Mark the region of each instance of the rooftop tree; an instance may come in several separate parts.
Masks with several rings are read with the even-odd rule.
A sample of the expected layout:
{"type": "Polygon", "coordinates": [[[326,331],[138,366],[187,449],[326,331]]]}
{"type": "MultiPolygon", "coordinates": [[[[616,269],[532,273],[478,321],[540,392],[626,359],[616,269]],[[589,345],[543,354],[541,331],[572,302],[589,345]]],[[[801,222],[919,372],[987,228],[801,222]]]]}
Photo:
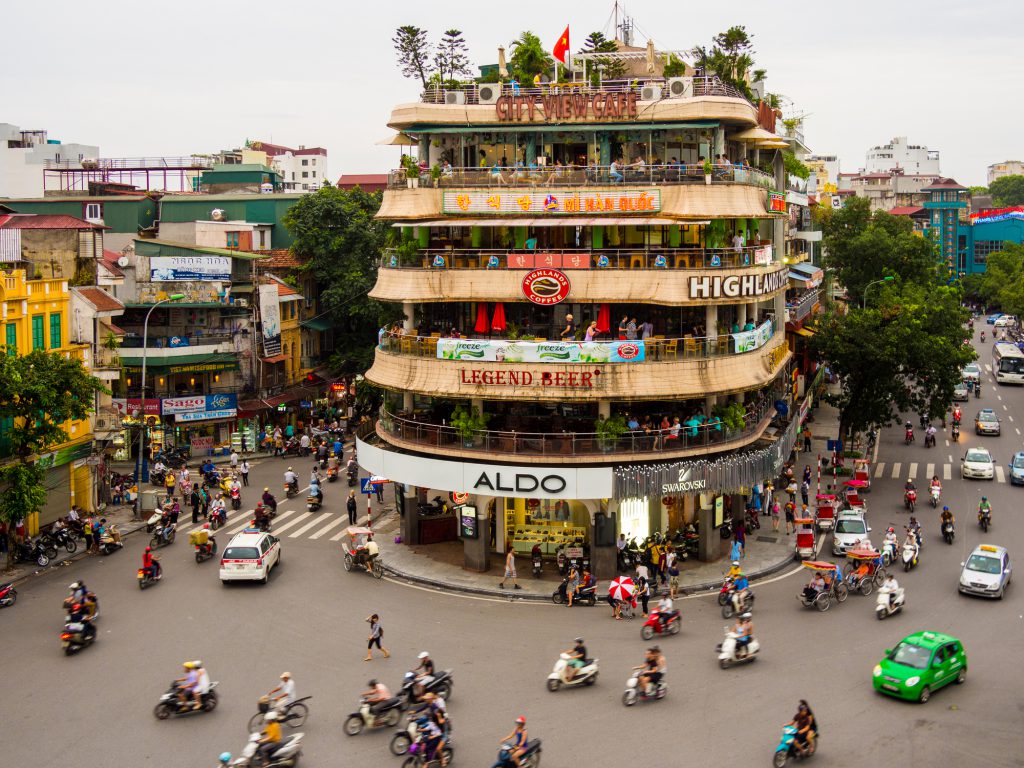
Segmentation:
{"type": "Polygon", "coordinates": [[[396,33],[392,40],[397,56],[398,64],[403,75],[408,78],[419,78],[425,91],[428,86],[428,80],[434,70],[434,65],[431,59],[429,39],[426,30],[407,24],[396,29],[396,33]]]}
{"type": "MultiPolygon", "coordinates": [[[[602,66],[601,72],[594,71],[591,76],[595,83],[600,79],[620,79],[626,74],[626,68],[624,62],[612,58],[602,57],[591,60],[591,67],[602,66]]],[[[613,53],[618,51],[618,46],[616,42],[605,37],[602,32],[596,31],[589,34],[585,40],[581,53],[613,53]]]]}
{"type": "Polygon", "coordinates": [[[510,47],[512,51],[509,62],[509,71],[511,76],[521,83],[527,83],[532,82],[535,76],[552,70],[554,60],[548,53],[538,36],[530,31],[523,31],[517,39],[512,42],[510,47]]]}
{"type": "Polygon", "coordinates": [[[450,29],[445,32],[437,45],[434,57],[434,65],[440,77],[442,83],[456,81],[461,77],[467,77],[473,72],[470,68],[466,43],[462,35],[462,31],[457,29],[450,29]]]}
{"type": "Polygon", "coordinates": [[[754,70],[753,47],[753,38],[742,25],[736,25],[713,37],[711,47],[697,46],[690,51],[695,61],[695,68],[707,75],[714,73],[725,83],[732,85],[749,99],[754,97],[747,81],[763,80],[767,73],[762,69],[754,70]]]}

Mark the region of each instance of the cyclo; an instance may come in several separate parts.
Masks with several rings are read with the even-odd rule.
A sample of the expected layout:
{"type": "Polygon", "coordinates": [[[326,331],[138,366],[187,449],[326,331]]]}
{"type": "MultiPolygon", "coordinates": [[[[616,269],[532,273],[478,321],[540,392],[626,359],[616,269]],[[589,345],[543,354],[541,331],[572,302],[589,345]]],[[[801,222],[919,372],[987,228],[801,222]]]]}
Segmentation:
{"type": "Polygon", "coordinates": [[[367,549],[367,543],[374,533],[372,529],[366,527],[350,526],[345,531],[341,539],[344,555],[344,567],[346,571],[351,571],[355,568],[363,569],[370,573],[376,578],[380,579],[383,575],[383,566],[379,556],[371,556],[367,549]]]}
{"type": "Polygon", "coordinates": [[[812,588],[810,583],[797,597],[804,607],[816,607],[823,612],[829,609],[833,600],[841,603],[845,601],[849,594],[849,589],[844,581],[838,565],[823,561],[803,561],[802,566],[822,575],[824,579],[824,588],[819,591],[812,588]]]}
{"type": "Polygon", "coordinates": [[[847,563],[843,566],[843,573],[846,584],[850,590],[858,590],[865,596],[870,594],[874,588],[882,585],[887,574],[885,570],[881,553],[875,550],[863,549],[853,549],[846,552],[847,563]]]}

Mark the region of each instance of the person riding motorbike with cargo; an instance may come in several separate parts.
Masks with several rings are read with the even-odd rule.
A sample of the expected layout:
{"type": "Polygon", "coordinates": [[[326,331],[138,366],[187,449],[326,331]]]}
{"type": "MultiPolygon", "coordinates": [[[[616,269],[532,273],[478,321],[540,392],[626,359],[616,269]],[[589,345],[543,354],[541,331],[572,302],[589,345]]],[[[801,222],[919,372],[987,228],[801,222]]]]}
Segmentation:
{"type": "Polygon", "coordinates": [[[268,692],[267,696],[271,703],[272,707],[283,713],[296,699],[296,685],[290,673],[286,671],[280,675],[281,683],[270,691],[268,692]]]}
{"type": "Polygon", "coordinates": [[[978,515],[979,521],[982,517],[986,517],[991,521],[991,514],[992,510],[991,505],[986,496],[982,496],[978,509],[978,515]]]}

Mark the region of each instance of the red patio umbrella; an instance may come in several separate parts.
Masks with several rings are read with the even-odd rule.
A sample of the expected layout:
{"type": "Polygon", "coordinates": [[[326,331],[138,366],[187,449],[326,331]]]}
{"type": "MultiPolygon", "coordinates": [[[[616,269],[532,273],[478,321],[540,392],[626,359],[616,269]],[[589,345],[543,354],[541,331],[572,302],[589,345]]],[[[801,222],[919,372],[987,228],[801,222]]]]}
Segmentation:
{"type": "Polygon", "coordinates": [[[610,333],[610,303],[601,303],[599,309],[597,320],[597,331],[601,333],[610,333]]]}
{"type": "Polygon", "coordinates": [[[499,332],[503,332],[507,329],[507,325],[505,316],[505,312],[503,303],[496,303],[494,309],[491,321],[491,330],[499,332]]]}
{"type": "Polygon", "coordinates": [[[474,332],[480,334],[486,334],[489,329],[489,323],[487,305],[485,302],[479,302],[478,306],[476,322],[474,328],[474,332]]]}

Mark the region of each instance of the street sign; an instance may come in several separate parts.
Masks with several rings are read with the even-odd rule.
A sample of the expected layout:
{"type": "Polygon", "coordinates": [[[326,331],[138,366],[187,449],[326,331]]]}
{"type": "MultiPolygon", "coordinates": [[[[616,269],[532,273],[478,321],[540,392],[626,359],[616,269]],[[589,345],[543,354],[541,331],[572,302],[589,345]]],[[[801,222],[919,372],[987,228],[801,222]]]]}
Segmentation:
{"type": "Polygon", "coordinates": [[[829,439],[827,442],[827,449],[832,452],[842,453],[843,449],[843,445],[842,441],[829,439]]]}
{"type": "Polygon", "coordinates": [[[373,484],[370,477],[366,477],[360,479],[360,492],[368,495],[374,492],[373,484]]]}

